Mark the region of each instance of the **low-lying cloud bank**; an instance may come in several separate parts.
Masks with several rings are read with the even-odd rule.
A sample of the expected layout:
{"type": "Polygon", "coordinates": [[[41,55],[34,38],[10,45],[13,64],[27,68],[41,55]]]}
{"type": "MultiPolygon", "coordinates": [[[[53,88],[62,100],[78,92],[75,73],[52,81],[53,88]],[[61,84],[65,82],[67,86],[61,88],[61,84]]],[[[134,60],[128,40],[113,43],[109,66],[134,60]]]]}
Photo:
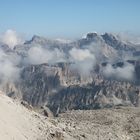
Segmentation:
{"type": "Polygon", "coordinates": [[[15,31],[10,29],[8,30],[4,33],[2,34],[0,38],[1,42],[3,42],[3,43],[8,45],[11,49],[15,48],[13,47],[19,44],[23,43],[23,41],[19,34],[15,31]]]}
{"type": "Polygon", "coordinates": [[[12,54],[7,55],[4,51],[3,53],[3,50],[0,49],[0,81],[2,82],[13,81],[11,82],[16,81],[19,79],[20,68],[17,67],[17,65],[18,65],[20,61],[20,57],[17,56],[12,54]]]}
{"type": "MultiPolygon", "coordinates": [[[[108,45],[103,46],[102,42],[97,42],[99,43],[94,42],[96,43],[91,43],[90,45],[84,46],[77,48],[72,47],[68,52],[64,52],[64,51],[57,48],[52,49],[50,50],[44,46],[37,45],[31,46],[28,51],[27,49],[27,54],[26,58],[22,59],[20,55],[18,55],[14,52],[15,53],[10,53],[8,54],[1,49],[0,50],[0,68],[1,66],[0,73],[0,79],[5,80],[3,81],[12,80],[17,80],[19,76],[20,70],[18,66],[22,63],[23,64],[38,64],[47,63],[51,64],[61,62],[72,62],[71,66],[70,68],[79,72],[80,75],[85,77],[90,76],[91,72],[101,60],[105,57],[109,58],[109,62],[113,61],[112,57],[115,57],[112,55],[116,54],[116,53],[112,47],[111,49],[108,45]]],[[[134,79],[135,75],[135,69],[133,65],[126,63],[123,67],[119,67],[115,68],[110,63],[105,67],[103,67],[102,71],[104,76],[108,78],[114,78],[118,80],[125,80],[130,81],[134,79]]],[[[11,30],[7,30],[4,34],[0,36],[0,42],[2,42],[6,44],[12,49],[17,45],[22,43],[23,41],[17,33],[16,31],[11,30]]]]}
{"type": "Polygon", "coordinates": [[[109,64],[103,69],[103,73],[105,77],[110,78],[114,78],[118,80],[123,80],[130,81],[134,80],[135,74],[135,69],[133,65],[132,64],[124,63],[126,64],[122,67],[119,67],[115,68],[110,64],[109,64]]]}
{"type": "Polygon", "coordinates": [[[79,71],[81,75],[85,76],[89,76],[91,71],[95,65],[96,63],[96,59],[94,55],[95,54],[93,54],[87,49],[80,49],[72,48],[69,52],[71,61],[75,62],[74,63],[72,66],[72,68],[77,70],[79,71]]]}
{"type": "Polygon", "coordinates": [[[61,51],[59,49],[49,50],[44,48],[40,46],[36,47],[34,47],[30,48],[28,52],[28,56],[27,59],[28,63],[33,64],[38,64],[47,63],[51,63],[64,62],[65,60],[65,54],[61,51]]]}

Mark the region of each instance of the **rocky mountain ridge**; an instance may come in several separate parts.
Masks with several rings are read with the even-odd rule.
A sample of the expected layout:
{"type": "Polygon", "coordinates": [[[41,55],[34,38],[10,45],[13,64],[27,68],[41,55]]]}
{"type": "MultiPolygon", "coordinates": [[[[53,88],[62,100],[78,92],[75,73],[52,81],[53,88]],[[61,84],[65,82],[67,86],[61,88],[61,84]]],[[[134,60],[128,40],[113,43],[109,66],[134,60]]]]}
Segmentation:
{"type": "Polygon", "coordinates": [[[17,56],[13,59],[8,60],[13,64],[12,70],[14,66],[19,72],[19,78],[15,81],[11,82],[6,79],[6,81],[1,81],[1,89],[7,93],[10,97],[17,98],[24,100],[31,105],[37,107],[45,106],[50,108],[54,115],[57,115],[68,110],[76,109],[91,109],[110,108],[116,106],[139,106],[139,97],[140,93],[139,78],[140,73],[139,69],[140,65],[139,55],[135,55],[139,49],[138,45],[127,42],[122,41],[116,36],[112,34],[106,33],[102,35],[95,33],[88,33],[85,38],[80,39],[72,42],[62,42],[58,40],[56,41],[51,40],[37,36],[35,36],[30,40],[25,42],[24,44],[15,46],[13,50],[10,51],[1,47],[1,49],[8,57],[13,58],[13,56],[17,56]],[[15,64],[15,63],[15,59],[19,61],[15,64]]]}

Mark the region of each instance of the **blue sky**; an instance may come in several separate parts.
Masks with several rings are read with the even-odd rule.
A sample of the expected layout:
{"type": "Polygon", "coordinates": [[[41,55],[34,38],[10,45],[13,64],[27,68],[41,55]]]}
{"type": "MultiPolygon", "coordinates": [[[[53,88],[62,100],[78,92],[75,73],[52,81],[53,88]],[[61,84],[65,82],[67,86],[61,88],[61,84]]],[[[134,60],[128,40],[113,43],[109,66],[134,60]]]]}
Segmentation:
{"type": "Polygon", "coordinates": [[[0,0],[0,32],[3,32],[8,29],[13,29],[19,32],[28,34],[29,35],[37,34],[52,37],[59,37],[72,38],[79,37],[83,34],[90,31],[105,32],[125,32],[129,31],[138,34],[140,33],[140,0],[0,0]]]}

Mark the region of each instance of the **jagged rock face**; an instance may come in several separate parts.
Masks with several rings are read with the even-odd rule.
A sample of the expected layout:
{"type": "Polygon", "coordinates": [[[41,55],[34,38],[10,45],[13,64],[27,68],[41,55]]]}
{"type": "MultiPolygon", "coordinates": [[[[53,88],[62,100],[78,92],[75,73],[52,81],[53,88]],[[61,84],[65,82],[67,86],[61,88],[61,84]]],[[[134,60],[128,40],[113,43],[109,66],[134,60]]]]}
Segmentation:
{"type": "MultiPolygon", "coordinates": [[[[107,108],[120,105],[121,106],[139,106],[139,97],[140,92],[139,88],[132,83],[128,82],[121,82],[114,80],[107,80],[98,73],[93,73],[92,82],[88,79],[84,80],[76,72],[69,69],[70,64],[58,63],[59,64],[51,65],[46,64],[38,65],[32,65],[24,68],[21,77],[21,81],[19,85],[22,95],[23,100],[27,101],[30,104],[34,106],[48,106],[55,115],[61,112],[65,112],[66,110],[79,109],[94,109],[107,108]]],[[[120,63],[116,64],[120,66],[120,63]]]]}
{"type": "Polygon", "coordinates": [[[109,81],[105,81],[103,82],[98,84],[94,84],[88,85],[84,87],[78,86],[71,86],[67,88],[60,90],[59,93],[58,93],[50,99],[49,106],[52,110],[54,112],[55,112],[59,109],[60,112],[65,112],[66,110],[79,109],[83,110],[88,109],[92,109],[109,108],[115,106],[139,106],[139,93],[140,91],[136,87],[129,84],[130,83],[125,83],[109,81]]]}
{"type": "Polygon", "coordinates": [[[89,33],[86,35],[87,36],[83,38],[78,41],[78,42],[80,46],[87,45],[91,44],[92,42],[99,43],[97,42],[102,43],[104,43],[104,41],[101,36],[96,33],[89,33]]]}
{"type": "Polygon", "coordinates": [[[135,64],[135,69],[137,78],[140,79],[140,62],[138,61],[136,61],[135,64]]]}
{"type": "MultiPolygon", "coordinates": [[[[21,73],[21,80],[19,84],[23,97],[23,99],[27,101],[30,104],[34,106],[42,105],[44,103],[48,102],[50,96],[51,97],[55,95],[61,88],[66,87],[69,85],[79,84],[81,81],[78,74],[74,71],[69,70],[68,67],[69,67],[68,64],[63,63],[59,63],[56,65],[50,65],[46,64],[36,65],[32,65],[28,67],[25,67],[21,73]]],[[[83,81],[83,83],[89,82],[87,81],[83,81]]]]}
{"type": "Polygon", "coordinates": [[[35,65],[37,66],[31,66],[24,68],[21,77],[21,84],[20,82],[22,92],[23,94],[23,100],[25,100],[30,104],[34,106],[41,105],[45,102],[46,102],[50,93],[50,91],[54,90],[58,90],[56,89],[59,88],[60,84],[60,80],[59,76],[60,68],[50,67],[46,65],[40,65],[42,66],[35,65]]]}
{"type": "Polygon", "coordinates": [[[133,57],[134,56],[137,57],[135,56],[140,56],[140,51],[137,51],[133,53],[133,57]]]}
{"type": "Polygon", "coordinates": [[[102,35],[102,37],[107,44],[113,47],[118,50],[133,51],[135,51],[134,45],[130,44],[127,44],[122,42],[113,35],[114,34],[104,33],[106,34],[102,35]]]}
{"type": "Polygon", "coordinates": [[[115,36],[111,34],[106,33],[103,35],[99,35],[96,33],[88,33],[86,37],[69,43],[63,43],[59,41],[46,39],[38,36],[34,36],[31,40],[24,43],[23,45],[15,46],[14,50],[7,49],[7,46],[3,46],[4,51],[8,54],[8,53],[19,56],[24,60],[24,58],[28,58],[28,53],[29,49],[35,46],[41,46],[45,50],[53,50],[56,48],[62,52],[65,53],[66,57],[69,61],[57,63],[48,63],[33,65],[27,62],[25,65],[24,61],[19,64],[21,69],[19,82],[13,83],[8,83],[8,85],[1,85],[1,89],[2,89],[11,97],[17,97],[26,101],[33,106],[47,106],[56,114],[60,112],[65,112],[66,110],[79,109],[96,109],[108,107],[112,107],[117,105],[128,106],[139,106],[140,78],[140,67],[139,60],[131,59],[127,61],[127,62],[135,67],[135,73],[136,77],[135,81],[129,82],[111,78],[110,79],[103,76],[102,71],[108,64],[111,64],[113,68],[124,67],[123,54],[129,55],[127,54],[137,55],[137,50],[134,44],[129,43],[125,43],[120,40],[115,36]],[[69,58],[71,57],[69,52],[72,48],[87,50],[89,50],[92,55],[94,55],[97,60],[96,65],[90,72],[89,76],[85,77],[80,74],[78,70],[71,68],[71,65],[75,62],[71,62],[69,58]],[[16,95],[20,95],[19,97],[16,95]]]}

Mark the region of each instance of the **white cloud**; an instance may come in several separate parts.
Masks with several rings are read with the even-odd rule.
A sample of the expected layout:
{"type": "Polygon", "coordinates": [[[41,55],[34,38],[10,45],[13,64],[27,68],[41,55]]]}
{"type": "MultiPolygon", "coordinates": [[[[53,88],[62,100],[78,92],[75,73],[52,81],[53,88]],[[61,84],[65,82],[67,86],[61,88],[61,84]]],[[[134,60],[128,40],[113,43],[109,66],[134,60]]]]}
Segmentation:
{"type": "Polygon", "coordinates": [[[29,49],[28,53],[28,57],[27,60],[28,60],[30,64],[37,64],[46,63],[50,63],[61,62],[65,60],[64,57],[65,57],[64,53],[57,49],[51,50],[46,49],[39,46],[35,47],[33,47],[29,49]]]}
{"type": "Polygon", "coordinates": [[[120,80],[126,80],[130,81],[134,79],[134,77],[135,69],[133,65],[126,63],[123,67],[119,67],[115,68],[110,64],[107,65],[103,70],[103,72],[104,76],[105,76],[109,78],[114,78],[120,80]]]}
{"type": "Polygon", "coordinates": [[[70,50],[69,53],[74,60],[78,61],[82,61],[86,59],[94,59],[94,55],[90,53],[91,52],[87,49],[78,49],[74,48],[70,50]]]}
{"type": "Polygon", "coordinates": [[[21,44],[22,42],[22,40],[19,36],[16,31],[10,29],[6,31],[1,37],[2,42],[6,44],[11,48],[13,49],[15,45],[21,44]]]}
{"type": "Polygon", "coordinates": [[[19,76],[19,72],[20,72],[19,68],[16,66],[19,62],[19,60],[18,62],[19,58],[15,56],[14,57],[11,55],[9,55],[5,54],[1,49],[0,51],[0,80],[2,80],[2,82],[9,81],[13,81],[18,80],[19,76]]]}
{"type": "Polygon", "coordinates": [[[93,54],[87,49],[78,49],[74,48],[70,50],[69,53],[71,58],[74,63],[72,66],[72,68],[77,69],[80,73],[82,76],[89,76],[90,72],[93,68],[96,63],[96,59],[94,55],[95,54],[93,54]]]}

